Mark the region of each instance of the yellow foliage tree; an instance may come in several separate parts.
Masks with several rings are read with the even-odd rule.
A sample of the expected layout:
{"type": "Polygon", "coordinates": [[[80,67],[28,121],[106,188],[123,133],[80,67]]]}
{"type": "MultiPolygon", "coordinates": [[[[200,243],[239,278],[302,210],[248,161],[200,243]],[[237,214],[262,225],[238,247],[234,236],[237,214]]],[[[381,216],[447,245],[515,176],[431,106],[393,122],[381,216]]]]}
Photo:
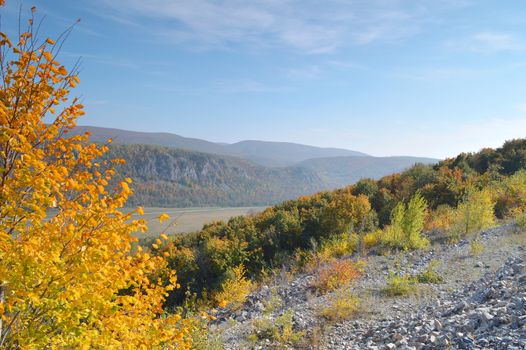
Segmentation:
{"type": "Polygon", "coordinates": [[[494,210],[495,203],[492,197],[490,190],[486,189],[478,191],[469,191],[467,194],[465,199],[461,202],[456,210],[451,235],[452,239],[457,240],[470,233],[486,229],[494,225],[496,221],[495,219],[494,210]]]}
{"type": "Polygon", "coordinates": [[[222,283],[220,292],[216,293],[213,298],[218,306],[223,307],[229,307],[234,310],[238,309],[242,306],[253,287],[252,282],[245,277],[245,269],[243,264],[232,269],[230,277],[222,283]]]}
{"type": "Polygon", "coordinates": [[[63,137],[75,124],[75,120],[83,114],[83,107],[77,99],[69,97],[70,90],[79,82],[78,77],[56,61],[56,56],[65,34],[54,42],[51,38],[40,42],[35,36],[31,18],[27,32],[22,33],[14,45],[5,33],[0,33],[0,70],[3,78],[0,97],[0,349],[21,348],[35,349],[54,348],[109,349],[189,348],[190,321],[182,320],[179,315],[165,315],[162,308],[167,292],[177,287],[175,274],[171,271],[168,276],[159,276],[154,272],[167,266],[162,257],[152,257],[144,252],[132,253],[131,246],[134,240],[130,233],[146,228],[144,220],[135,220],[120,211],[131,192],[128,178],[115,187],[109,181],[116,175],[111,165],[96,162],[108,147],[88,143],[88,136],[63,137]]]}

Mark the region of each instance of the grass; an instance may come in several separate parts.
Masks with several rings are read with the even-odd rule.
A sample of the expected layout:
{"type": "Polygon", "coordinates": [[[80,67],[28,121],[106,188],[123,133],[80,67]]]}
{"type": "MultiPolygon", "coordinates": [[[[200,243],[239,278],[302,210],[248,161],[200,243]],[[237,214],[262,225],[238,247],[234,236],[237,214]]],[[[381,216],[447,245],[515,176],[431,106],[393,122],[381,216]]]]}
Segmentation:
{"type": "MultiPolygon", "coordinates": [[[[157,236],[167,228],[169,222],[175,220],[175,225],[167,230],[167,234],[192,232],[201,230],[204,224],[221,220],[225,221],[235,216],[246,215],[262,211],[267,207],[229,207],[225,208],[217,207],[172,208],[150,207],[144,207],[145,214],[142,217],[148,221],[149,230],[144,234],[136,233],[140,237],[148,237],[157,236]],[[159,223],[158,217],[163,213],[170,215],[170,219],[162,223],[159,223]]],[[[141,216],[133,215],[132,219],[137,219],[141,216]]],[[[125,209],[126,212],[134,210],[132,209],[125,209]]]]}

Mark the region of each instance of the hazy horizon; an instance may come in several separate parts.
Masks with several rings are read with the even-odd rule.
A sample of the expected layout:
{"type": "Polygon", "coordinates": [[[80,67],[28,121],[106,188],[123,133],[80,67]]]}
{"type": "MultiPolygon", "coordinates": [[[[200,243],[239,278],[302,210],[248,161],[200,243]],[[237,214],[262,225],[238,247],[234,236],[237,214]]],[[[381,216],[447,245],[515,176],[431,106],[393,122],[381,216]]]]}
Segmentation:
{"type": "Polygon", "coordinates": [[[404,155],[443,158],[488,147],[498,147],[506,140],[526,136],[526,71],[526,3],[485,1],[329,1],[323,3],[292,1],[147,1],[22,1],[7,1],[2,16],[2,28],[8,32],[16,32],[20,6],[23,20],[29,16],[31,5],[37,5],[37,16],[45,16],[45,31],[41,35],[55,37],[80,17],[80,22],[63,48],[59,60],[70,66],[82,56],[79,91],[85,103],[87,115],[79,120],[79,124],[149,132],[168,132],[187,137],[230,143],[246,140],[276,141],[354,150],[377,156],[404,155]]]}

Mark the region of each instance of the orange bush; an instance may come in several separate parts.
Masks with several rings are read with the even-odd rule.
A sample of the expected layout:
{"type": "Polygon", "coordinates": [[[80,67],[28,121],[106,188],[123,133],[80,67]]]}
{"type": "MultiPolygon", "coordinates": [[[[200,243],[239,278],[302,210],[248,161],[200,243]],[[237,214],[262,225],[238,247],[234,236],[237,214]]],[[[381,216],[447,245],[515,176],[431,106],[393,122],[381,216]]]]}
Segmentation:
{"type": "Polygon", "coordinates": [[[360,269],[356,264],[349,260],[340,260],[334,262],[320,270],[314,285],[317,290],[323,293],[335,290],[348,284],[360,276],[360,269]]]}

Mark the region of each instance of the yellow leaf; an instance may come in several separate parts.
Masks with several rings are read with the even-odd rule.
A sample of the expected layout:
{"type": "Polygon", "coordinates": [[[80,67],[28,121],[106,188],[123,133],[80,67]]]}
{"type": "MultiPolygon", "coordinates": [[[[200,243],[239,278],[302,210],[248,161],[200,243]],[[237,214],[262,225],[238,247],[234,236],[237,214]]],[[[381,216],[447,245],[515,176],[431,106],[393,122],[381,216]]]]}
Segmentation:
{"type": "Polygon", "coordinates": [[[160,215],[159,218],[159,222],[161,223],[166,220],[170,218],[170,216],[168,214],[164,213],[160,215]]]}
{"type": "Polygon", "coordinates": [[[139,215],[144,215],[144,208],[142,207],[137,207],[137,208],[136,210],[139,215]]]}
{"type": "Polygon", "coordinates": [[[47,61],[51,62],[53,60],[53,56],[52,55],[49,51],[45,51],[43,54],[43,56],[47,61]]]}

